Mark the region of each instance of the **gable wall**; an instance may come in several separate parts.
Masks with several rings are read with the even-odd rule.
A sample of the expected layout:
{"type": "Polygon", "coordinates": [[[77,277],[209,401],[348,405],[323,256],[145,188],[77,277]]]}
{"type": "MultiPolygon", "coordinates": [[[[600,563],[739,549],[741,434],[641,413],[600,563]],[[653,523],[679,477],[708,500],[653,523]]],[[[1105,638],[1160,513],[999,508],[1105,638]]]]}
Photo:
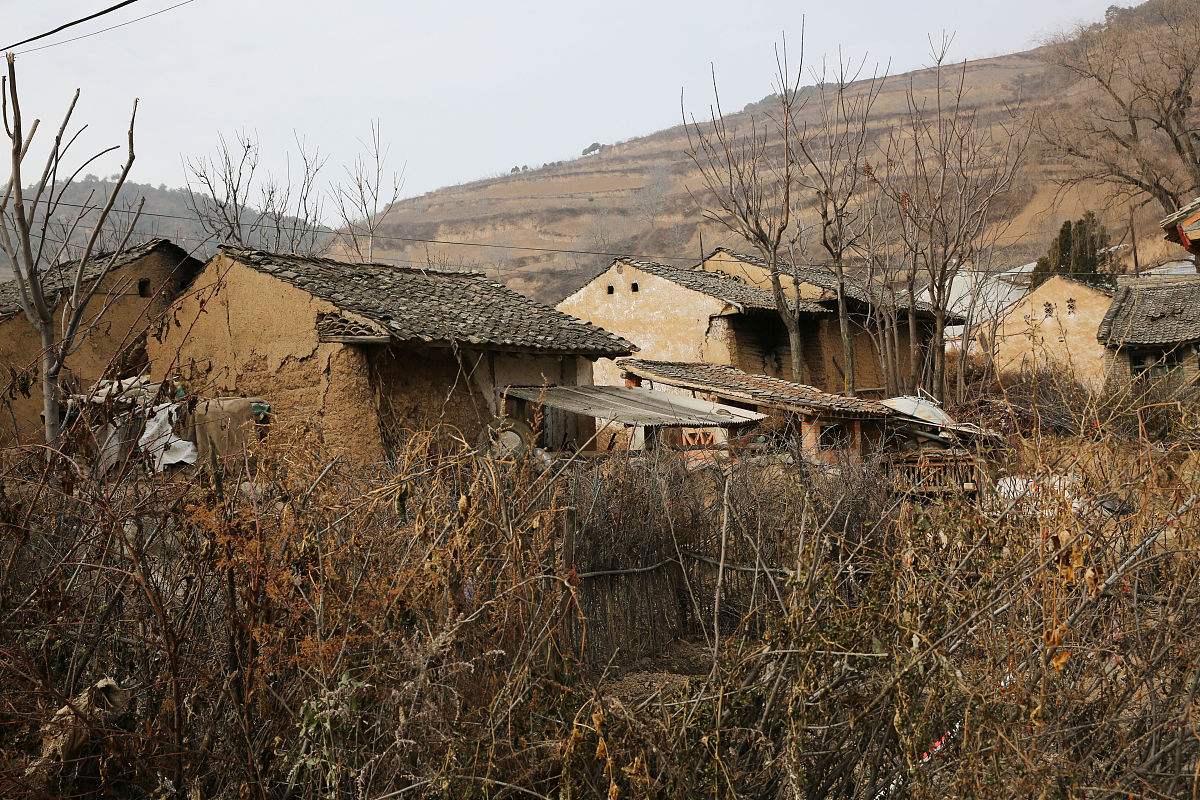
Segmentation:
{"type": "Polygon", "coordinates": [[[1108,294],[1056,275],[1007,309],[996,328],[995,354],[997,371],[1003,374],[1041,366],[1073,371],[1075,377],[1098,388],[1106,377],[1105,348],[1096,338],[1098,328],[1113,299],[1108,294]],[[1074,312],[1069,311],[1072,299],[1075,307],[1074,312]]]}
{"type": "Polygon", "coordinates": [[[259,396],[270,402],[275,425],[314,423],[328,440],[356,461],[373,461],[383,456],[382,436],[369,374],[369,359],[365,348],[318,341],[315,325],[318,313],[334,311],[336,307],[293,286],[220,255],[211,260],[186,296],[177,301],[158,338],[152,337],[148,345],[155,378],[180,376],[189,392],[209,397],[232,396],[259,396]]]}
{"type": "MultiPolygon", "coordinates": [[[[68,391],[84,391],[105,375],[111,364],[119,377],[135,375],[146,359],[143,349],[144,332],[166,309],[178,294],[181,278],[180,258],[176,252],[155,250],[142,258],[110,272],[100,279],[100,287],[89,304],[85,324],[94,323],[77,351],[68,358],[63,377],[68,391]],[[146,290],[150,297],[141,297],[139,283],[148,280],[146,290]]],[[[23,313],[0,321],[0,393],[9,385],[12,368],[23,378],[31,381],[29,398],[13,391],[10,415],[7,407],[0,408],[0,445],[14,442],[13,419],[15,415],[23,443],[40,437],[43,402],[39,383],[41,340],[23,313]]],[[[61,321],[66,302],[65,296],[56,307],[55,321],[61,321]]]]}
{"type": "MultiPolygon", "coordinates": [[[[730,310],[724,302],[628,265],[614,264],[606,271],[559,303],[557,309],[595,324],[630,341],[639,347],[637,357],[654,360],[701,361],[730,364],[730,331],[719,315],[730,310]],[[633,282],[638,284],[639,292],[632,292],[633,282]],[[609,285],[613,286],[613,294],[606,293],[609,285]]],[[[597,385],[621,385],[623,374],[612,359],[601,359],[595,363],[593,377],[597,385]]]]}

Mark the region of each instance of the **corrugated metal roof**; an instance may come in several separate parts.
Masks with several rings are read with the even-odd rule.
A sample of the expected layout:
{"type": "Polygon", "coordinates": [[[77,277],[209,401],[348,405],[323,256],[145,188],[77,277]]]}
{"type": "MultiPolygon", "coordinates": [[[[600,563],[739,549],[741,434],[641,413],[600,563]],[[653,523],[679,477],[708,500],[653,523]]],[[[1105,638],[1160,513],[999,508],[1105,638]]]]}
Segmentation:
{"type": "Polygon", "coordinates": [[[553,408],[595,418],[602,423],[612,422],[633,426],[668,427],[737,427],[761,421],[767,418],[763,414],[688,397],[644,388],[613,386],[510,387],[505,390],[505,394],[553,408]]]}

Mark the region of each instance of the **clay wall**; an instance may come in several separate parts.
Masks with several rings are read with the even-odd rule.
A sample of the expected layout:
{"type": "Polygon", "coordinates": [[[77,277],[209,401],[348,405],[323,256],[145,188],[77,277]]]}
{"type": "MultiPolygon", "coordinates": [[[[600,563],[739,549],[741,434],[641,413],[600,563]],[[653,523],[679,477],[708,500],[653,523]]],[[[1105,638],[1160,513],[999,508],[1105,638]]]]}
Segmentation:
{"type": "MultiPolygon", "coordinates": [[[[693,362],[731,363],[729,326],[720,315],[736,310],[722,301],[630,266],[617,263],[558,304],[559,310],[595,324],[632,342],[641,349],[634,356],[647,359],[693,362]],[[639,291],[632,291],[636,282],[639,291]]],[[[598,385],[622,385],[621,369],[610,359],[600,359],[594,367],[594,382],[598,385]]]]}
{"type": "MultiPolygon", "coordinates": [[[[62,385],[69,391],[85,391],[101,377],[127,377],[137,374],[147,361],[144,346],[145,332],[165,311],[198,264],[190,258],[182,262],[178,251],[167,248],[152,252],[134,262],[113,270],[100,279],[100,287],[88,305],[88,315],[82,328],[86,333],[78,350],[68,357],[62,385]]],[[[9,384],[13,369],[23,381],[28,380],[29,398],[17,390],[12,393],[10,414],[8,408],[0,408],[0,446],[14,442],[13,420],[15,416],[21,442],[40,437],[43,402],[39,381],[41,340],[23,312],[0,321],[0,391],[9,384]]],[[[55,319],[61,321],[66,302],[65,296],[57,305],[55,319]]]]}
{"type": "Polygon", "coordinates": [[[1105,348],[1097,339],[1097,330],[1111,303],[1111,295],[1060,276],[1054,276],[1005,311],[995,330],[994,356],[999,374],[1013,374],[1022,370],[1043,367],[1059,371],[1070,371],[1077,379],[1098,389],[1106,377],[1105,348]]]}
{"type": "Polygon", "coordinates": [[[370,372],[369,349],[317,341],[316,315],[336,310],[333,305],[279,280],[219,255],[211,260],[186,296],[178,301],[157,337],[151,337],[147,346],[156,378],[179,376],[190,392],[208,397],[231,396],[261,396],[271,404],[274,425],[313,423],[327,440],[358,462],[375,461],[385,454],[370,372]]]}

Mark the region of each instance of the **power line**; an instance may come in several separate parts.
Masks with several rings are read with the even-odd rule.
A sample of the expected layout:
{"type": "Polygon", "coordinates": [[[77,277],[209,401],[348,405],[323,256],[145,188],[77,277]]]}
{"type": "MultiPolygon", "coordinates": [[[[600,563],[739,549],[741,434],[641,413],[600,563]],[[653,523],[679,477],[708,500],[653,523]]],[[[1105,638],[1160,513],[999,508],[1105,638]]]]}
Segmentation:
{"type": "MultiPolygon", "coordinates": [[[[695,255],[687,256],[677,256],[634,254],[627,252],[611,252],[574,249],[522,246],[480,242],[473,242],[416,237],[393,236],[375,234],[374,239],[455,246],[516,250],[536,252],[637,258],[647,260],[696,261],[695,255]]],[[[196,217],[142,211],[141,216],[185,221],[195,223],[196,217]]],[[[263,228],[277,228],[293,231],[301,230],[298,226],[277,225],[273,223],[247,224],[248,229],[263,228]]],[[[86,206],[62,201],[59,205],[82,209],[86,206]]],[[[134,214],[134,210],[113,208],[112,213],[134,214]]],[[[328,233],[338,235],[337,231],[329,229],[328,233]]]]}
{"type": "MultiPolygon", "coordinates": [[[[190,3],[195,0],[183,0],[183,1],[157,11],[105,28],[96,31],[53,43],[21,51],[19,55],[35,52],[53,47],[87,38],[150,18],[190,3]]],[[[26,41],[31,41],[50,35],[49,33],[26,41]]],[[[136,0],[128,0],[128,2],[120,5],[126,5],[130,2],[136,2],[136,0]]],[[[18,45],[13,45],[9,47],[17,46],[22,43],[18,43],[18,45]]],[[[113,8],[118,8],[121,6],[117,6],[113,8]]]]}
{"type": "Polygon", "coordinates": [[[45,38],[66,29],[91,20],[107,14],[129,5],[130,5],[138,0],[125,0],[93,14],[64,24],[50,31],[26,39],[4,47],[3,50],[7,51],[18,46],[45,38]]]}
{"type": "MultiPolygon", "coordinates": [[[[592,255],[653,261],[680,261],[695,264],[698,260],[696,255],[684,256],[673,256],[558,248],[523,246],[503,244],[375,234],[373,238],[381,240],[468,247],[579,255],[592,255]]],[[[196,223],[196,217],[142,211],[140,216],[177,220],[196,223]]],[[[997,271],[973,267],[960,267],[954,270],[960,273],[995,276],[1012,270],[997,271]]],[[[247,229],[252,230],[259,228],[276,228],[295,232],[303,229],[298,226],[278,225],[272,223],[247,223],[247,229]]],[[[1057,272],[1053,274],[1069,276],[1078,275],[1089,276],[1095,273],[1080,272],[1057,272]]],[[[137,213],[130,209],[113,208],[112,213],[132,214],[137,213]]],[[[82,209],[86,206],[62,201],[59,205],[82,209]]],[[[798,264],[794,266],[822,269],[822,264],[798,264]]],[[[388,260],[413,264],[426,263],[396,258],[388,260]]],[[[320,232],[338,236],[346,236],[331,229],[320,232]]],[[[190,239],[199,242],[208,240],[190,239]]]]}

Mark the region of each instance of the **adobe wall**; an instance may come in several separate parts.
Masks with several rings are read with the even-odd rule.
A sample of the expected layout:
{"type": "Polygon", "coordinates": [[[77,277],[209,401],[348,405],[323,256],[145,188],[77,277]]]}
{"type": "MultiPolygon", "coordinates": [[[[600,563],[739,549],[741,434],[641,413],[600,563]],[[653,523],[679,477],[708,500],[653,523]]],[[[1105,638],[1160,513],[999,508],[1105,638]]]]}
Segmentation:
{"type": "MultiPolygon", "coordinates": [[[[809,370],[805,382],[825,391],[840,393],[845,389],[844,371],[845,367],[840,329],[835,308],[830,318],[821,321],[815,336],[806,349],[805,360],[809,370]]],[[[886,387],[880,355],[869,332],[859,324],[851,321],[851,339],[855,362],[855,382],[857,391],[881,390],[886,387]]],[[[773,291],[769,269],[722,252],[716,252],[702,263],[701,268],[707,271],[731,276],[746,284],[773,291]]],[[[812,284],[801,282],[799,286],[799,297],[808,300],[828,299],[833,293],[812,284]]],[[[912,341],[906,326],[902,324],[899,338],[902,351],[901,366],[904,376],[908,375],[907,349],[912,341]]],[[[785,274],[781,274],[781,283],[790,296],[795,296],[796,280],[785,274]]]]}
{"type": "Polygon", "coordinates": [[[1099,389],[1106,377],[1105,347],[1097,340],[1097,330],[1111,303],[1111,295],[1058,276],[1051,278],[1008,309],[996,329],[995,354],[997,371],[1002,374],[1018,372],[1026,368],[1045,367],[1061,371],[1072,370],[1075,378],[1099,389]]]}
{"type": "MultiPolygon", "coordinates": [[[[694,362],[731,363],[729,327],[719,315],[732,310],[723,302],[631,266],[618,263],[559,303],[559,310],[597,325],[628,340],[641,348],[634,356],[645,359],[694,362]],[[608,285],[613,286],[613,294],[606,293],[608,285]],[[631,291],[635,281],[638,285],[638,292],[631,291]]],[[[598,385],[619,385],[623,383],[622,372],[612,359],[602,359],[596,362],[593,372],[594,383],[598,385]]]]}
{"type": "Polygon", "coordinates": [[[316,327],[317,314],[336,310],[333,305],[288,284],[220,255],[211,260],[186,296],[178,301],[157,337],[151,337],[147,346],[156,379],[179,375],[190,392],[205,396],[261,396],[271,404],[274,425],[312,422],[322,431],[326,440],[355,462],[370,462],[383,457],[384,451],[366,349],[318,341],[316,327]]]}
{"type": "MultiPolygon", "coordinates": [[[[773,292],[770,270],[764,267],[723,252],[717,251],[703,261],[699,268],[709,272],[719,273],[731,276],[743,283],[773,292]]],[[[800,294],[803,299],[814,300],[824,298],[827,293],[819,287],[805,283],[800,283],[800,294]]],[[[795,296],[796,282],[791,276],[781,272],[780,277],[781,285],[791,296],[795,296]]]]}
{"type": "MultiPolygon", "coordinates": [[[[165,311],[178,292],[180,260],[178,253],[155,251],[136,261],[113,270],[100,279],[100,287],[88,305],[89,314],[80,330],[88,330],[79,349],[69,357],[63,374],[64,384],[70,391],[84,391],[106,374],[127,377],[137,373],[146,360],[143,348],[144,331],[165,311]]],[[[31,380],[29,398],[14,392],[11,415],[6,407],[0,406],[0,446],[14,442],[13,415],[17,421],[22,442],[41,437],[43,400],[39,381],[41,341],[23,312],[0,322],[0,391],[10,383],[10,369],[31,380]]],[[[65,296],[56,307],[55,320],[61,321],[66,302],[65,296]]]]}

